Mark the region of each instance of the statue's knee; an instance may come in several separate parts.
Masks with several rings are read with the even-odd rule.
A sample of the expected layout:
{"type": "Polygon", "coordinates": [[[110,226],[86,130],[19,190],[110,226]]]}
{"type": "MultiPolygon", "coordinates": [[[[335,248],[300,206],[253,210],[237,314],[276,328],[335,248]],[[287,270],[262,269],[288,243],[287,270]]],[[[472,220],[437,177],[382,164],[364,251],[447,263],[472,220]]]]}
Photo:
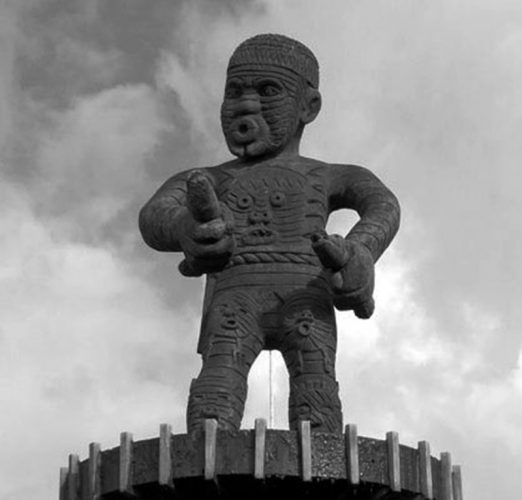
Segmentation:
{"type": "Polygon", "coordinates": [[[240,424],[242,417],[246,395],[246,383],[236,377],[232,379],[226,375],[219,377],[201,377],[194,379],[191,384],[187,414],[187,422],[189,431],[193,431],[202,427],[205,419],[216,419],[220,428],[235,430],[239,429],[240,424]]]}
{"type": "Polygon", "coordinates": [[[297,428],[299,421],[309,420],[314,430],[338,433],[342,433],[342,418],[341,405],[339,397],[338,383],[333,378],[323,375],[318,374],[316,375],[304,375],[292,379],[290,386],[290,399],[289,410],[290,424],[291,428],[297,428]]]}

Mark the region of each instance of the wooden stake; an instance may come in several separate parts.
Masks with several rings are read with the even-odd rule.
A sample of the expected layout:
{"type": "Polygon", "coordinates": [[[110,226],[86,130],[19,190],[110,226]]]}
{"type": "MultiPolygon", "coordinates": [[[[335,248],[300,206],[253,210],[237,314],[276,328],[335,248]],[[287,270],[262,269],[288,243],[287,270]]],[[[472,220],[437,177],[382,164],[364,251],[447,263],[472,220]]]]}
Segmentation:
{"type": "Polygon", "coordinates": [[[101,448],[99,443],[91,443],[89,446],[88,477],[88,500],[101,500],[101,448]]]}
{"type": "Polygon", "coordinates": [[[69,465],[67,485],[67,500],[79,500],[80,481],[79,470],[79,459],[78,455],[71,454],[69,457],[69,465]]]}
{"type": "Polygon", "coordinates": [[[351,485],[358,485],[360,481],[359,465],[358,442],[358,437],[357,426],[354,424],[348,424],[345,428],[345,444],[346,456],[347,478],[351,485]]]}
{"type": "Polygon", "coordinates": [[[60,469],[59,484],[59,500],[67,500],[67,490],[68,472],[68,468],[66,467],[61,467],[60,469]]]}
{"type": "Polygon", "coordinates": [[[443,452],[440,456],[441,464],[441,500],[453,500],[452,483],[452,475],[451,454],[447,452],[443,452]]]}
{"type": "Polygon", "coordinates": [[[304,482],[308,482],[312,480],[312,462],[311,439],[311,426],[310,421],[299,421],[299,430],[301,453],[301,469],[302,479],[304,482]]]}
{"type": "Polygon", "coordinates": [[[120,435],[119,465],[119,483],[118,488],[120,493],[126,494],[130,496],[134,496],[132,481],[133,442],[133,438],[131,433],[123,432],[120,435]]]}
{"type": "Polygon", "coordinates": [[[419,466],[420,488],[422,494],[426,500],[433,500],[433,487],[432,472],[431,461],[430,446],[427,441],[420,441],[418,444],[419,466]]]}
{"type": "Polygon", "coordinates": [[[397,432],[391,431],[386,434],[386,436],[388,463],[388,477],[391,490],[397,492],[401,491],[400,462],[399,436],[397,432]]]}
{"type": "Polygon", "coordinates": [[[267,424],[265,419],[260,418],[255,420],[255,444],[254,477],[257,479],[265,479],[265,458],[266,436],[266,432],[267,424]]]}
{"type": "Polygon", "coordinates": [[[206,480],[215,480],[216,476],[216,466],[217,444],[217,433],[218,423],[216,419],[205,419],[205,439],[204,462],[204,476],[206,480]]]}
{"type": "Polygon", "coordinates": [[[159,462],[158,481],[161,486],[167,487],[173,489],[172,467],[171,444],[171,438],[172,430],[170,424],[160,424],[159,447],[159,462]]]}
{"type": "Polygon", "coordinates": [[[453,494],[454,500],[463,500],[462,478],[461,469],[460,465],[455,465],[452,469],[452,478],[453,494]]]}

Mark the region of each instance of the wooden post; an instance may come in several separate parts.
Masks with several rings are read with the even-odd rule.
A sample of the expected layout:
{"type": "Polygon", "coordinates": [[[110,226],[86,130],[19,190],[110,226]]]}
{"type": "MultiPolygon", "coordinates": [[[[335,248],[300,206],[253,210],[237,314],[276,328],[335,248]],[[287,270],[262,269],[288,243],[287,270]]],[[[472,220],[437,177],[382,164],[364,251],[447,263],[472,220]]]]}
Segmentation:
{"type": "Polygon", "coordinates": [[[391,490],[395,492],[401,492],[400,462],[399,436],[397,432],[390,431],[386,435],[388,466],[388,477],[391,490]]]}
{"type": "Polygon", "coordinates": [[[91,443],[89,446],[88,477],[88,500],[101,500],[101,448],[99,443],[91,443]]]}
{"type": "Polygon", "coordinates": [[[452,475],[451,454],[447,452],[443,452],[440,456],[441,464],[441,500],[453,500],[452,483],[452,475]]]}
{"type": "Polygon", "coordinates": [[[159,460],[158,483],[165,488],[174,489],[174,485],[172,475],[171,437],[172,431],[170,424],[160,424],[159,445],[159,460]]]}
{"type": "Polygon", "coordinates": [[[207,480],[215,480],[216,476],[216,466],[217,444],[217,433],[218,423],[216,419],[206,419],[204,431],[205,437],[204,462],[204,478],[207,480]]]}
{"type": "Polygon", "coordinates": [[[265,419],[260,418],[255,420],[255,439],[254,472],[254,477],[257,479],[265,479],[265,458],[266,436],[266,432],[267,424],[265,419]]]}
{"type": "Polygon", "coordinates": [[[79,459],[78,455],[71,454],[69,457],[69,464],[67,484],[67,500],[79,500],[80,481],[79,470],[79,459]]]}
{"type": "Polygon", "coordinates": [[[452,469],[452,478],[453,494],[454,500],[463,500],[462,478],[461,469],[460,465],[455,465],[452,469]]]}
{"type": "Polygon", "coordinates": [[[433,487],[432,472],[431,461],[430,446],[427,441],[420,441],[418,444],[419,468],[420,488],[422,494],[426,500],[433,500],[433,487]]]}
{"type": "Polygon", "coordinates": [[[67,488],[68,472],[68,468],[66,467],[61,467],[60,469],[59,484],[59,500],[67,500],[67,488]]]}
{"type": "Polygon", "coordinates": [[[358,485],[360,481],[359,465],[358,442],[358,437],[357,426],[354,424],[348,424],[345,428],[345,440],[346,462],[346,468],[347,478],[350,484],[354,485],[358,485]]]}
{"type": "Polygon", "coordinates": [[[308,482],[312,480],[312,461],[311,438],[311,426],[310,421],[299,421],[299,431],[301,454],[301,477],[304,482],[308,482]]]}
{"type": "Polygon", "coordinates": [[[131,433],[123,432],[120,435],[119,464],[119,478],[118,489],[120,493],[130,496],[134,496],[132,481],[133,442],[133,438],[131,433]]]}

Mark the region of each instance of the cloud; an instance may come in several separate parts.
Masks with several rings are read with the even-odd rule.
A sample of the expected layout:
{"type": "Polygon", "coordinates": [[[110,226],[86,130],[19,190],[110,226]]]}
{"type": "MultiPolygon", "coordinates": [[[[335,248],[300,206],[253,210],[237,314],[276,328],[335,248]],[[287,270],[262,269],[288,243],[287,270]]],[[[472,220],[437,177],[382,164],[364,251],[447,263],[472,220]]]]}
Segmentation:
{"type": "Polygon", "coordinates": [[[144,165],[159,143],[163,133],[169,132],[171,127],[162,115],[159,100],[153,89],[143,85],[115,87],[92,96],[79,98],[74,107],[56,116],[55,127],[43,135],[37,156],[42,180],[39,191],[39,202],[45,210],[52,210],[54,216],[62,218],[71,231],[97,235],[101,228],[111,222],[119,212],[125,210],[140,192],[145,176],[144,165]]]}
{"type": "Polygon", "coordinates": [[[159,87],[171,89],[178,96],[180,105],[189,119],[189,124],[195,148],[199,151],[200,161],[204,164],[212,162],[216,164],[224,161],[230,156],[224,144],[219,121],[219,109],[224,87],[226,66],[233,49],[244,39],[256,33],[265,20],[261,2],[246,2],[239,10],[234,2],[212,2],[186,3],[180,13],[180,17],[184,20],[174,32],[170,44],[166,46],[160,59],[156,76],[159,87]],[[200,36],[204,31],[205,37],[200,36]]]}
{"type": "MultiPolygon", "coordinates": [[[[190,378],[197,373],[199,358],[195,355],[200,307],[193,297],[201,295],[201,284],[196,281],[172,284],[175,267],[171,257],[162,269],[139,239],[136,224],[138,208],[172,169],[172,145],[185,146],[174,158],[194,155],[177,126],[189,124],[190,116],[179,118],[181,110],[169,89],[156,87],[156,56],[162,51],[162,38],[173,30],[166,19],[159,37],[156,29],[158,10],[142,22],[143,34],[153,46],[137,50],[120,43],[133,32],[140,15],[150,10],[97,3],[19,3],[0,6],[2,29],[0,91],[2,158],[0,178],[1,227],[5,236],[0,250],[1,311],[0,342],[0,399],[15,412],[4,412],[1,419],[6,453],[1,454],[2,497],[13,499],[56,495],[58,469],[71,451],[84,456],[89,441],[101,441],[104,448],[116,445],[120,430],[132,430],[138,439],[157,433],[157,424],[166,420],[182,431],[190,378]],[[137,15],[127,33],[112,22],[120,15],[131,15],[137,15]],[[32,439],[26,440],[28,429],[36,431],[32,439]],[[31,454],[31,464],[19,465],[31,454]],[[115,25],[114,41],[107,35],[115,25]],[[159,165],[163,178],[155,177],[159,165]]],[[[176,18],[171,2],[164,3],[164,11],[176,18]]],[[[241,16],[235,5],[224,10],[241,16]]]]}
{"type": "Polygon", "coordinates": [[[13,70],[15,57],[16,29],[16,24],[17,18],[16,11],[7,5],[0,11],[2,15],[0,18],[0,63],[2,67],[2,72],[0,76],[0,154],[3,163],[5,160],[3,153],[7,143],[7,138],[12,127],[13,117],[13,111],[10,104],[13,100],[14,88],[14,74],[13,70]]]}
{"type": "MultiPolygon", "coordinates": [[[[134,431],[138,439],[155,433],[158,422],[169,421],[182,433],[188,384],[200,364],[195,352],[202,282],[180,278],[175,271],[177,256],[154,254],[140,242],[134,220],[141,205],[169,175],[189,167],[216,164],[229,158],[219,127],[219,109],[227,59],[239,41],[258,32],[281,32],[302,40],[317,53],[321,66],[324,107],[305,135],[303,153],[329,161],[360,163],[370,167],[399,195],[403,208],[403,226],[394,244],[377,264],[376,317],[365,323],[346,313],[339,314],[338,372],[346,421],[358,423],[361,433],[376,437],[391,429],[400,431],[402,441],[414,445],[418,439],[430,439],[435,453],[448,448],[465,468],[466,494],[478,499],[513,495],[521,441],[521,361],[518,257],[522,248],[519,227],[520,108],[520,3],[506,0],[492,8],[488,2],[330,2],[328,8],[310,1],[190,2],[112,2],[56,1],[7,2],[0,6],[0,135],[1,149],[0,223],[5,235],[0,248],[1,267],[0,388],[2,400],[17,411],[2,416],[4,452],[0,457],[5,496],[12,499],[55,495],[57,471],[70,451],[85,456],[87,442],[101,440],[104,447],[115,445],[120,430],[134,431]],[[18,465],[31,453],[31,485],[18,465]]],[[[268,415],[267,355],[262,356],[252,371],[245,426],[251,426],[255,417],[268,415]]],[[[286,425],[287,373],[278,354],[275,358],[276,425],[286,425]]],[[[344,212],[330,223],[331,232],[346,233],[355,219],[344,212]]]]}
{"type": "MultiPolygon", "coordinates": [[[[330,161],[362,163],[376,172],[397,193],[403,208],[403,222],[399,235],[377,266],[377,315],[368,323],[360,322],[345,313],[339,315],[339,372],[346,419],[359,424],[362,433],[377,436],[391,429],[400,431],[402,440],[413,445],[420,439],[431,440],[435,453],[449,448],[455,460],[464,464],[466,494],[480,499],[499,494],[485,478],[496,474],[502,478],[502,493],[510,499],[516,489],[501,469],[512,471],[519,460],[508,443],[519,443],[521,434],[516,425],[521,409],[518,381],[520,344],[517,284],[522,276],[517,264],[522,244],[518,229],[520,141],[512,136],[520,127],[520,69],[515,53],[520,37],[521,6],[507,1],[491,9],[485,2],[404,2],[400,4],[385,2],[363,4],[331,2],[328,9],[310,2],[267,2],[269,30],[294,36],[309,45],[317,55],[321,66],[323,101],[322,113],[305,134],[303,152],[330,161]],[[486,473],[488,448],[494,456],[494,472],[486,473]]],[[[339,218],[330,229],[346,234],[352,221],[339,218]]]]}
{"type": "Polygon", "coordinates": [[[3,439],[11,454],[2,454],[1,459],[6,498],[36,497],[46,482],[54,481],[57,469],[70,451],[78,450],[78,443],[100,440],[113,445],[122,426],[140,432],[155,432],[155,425],[160,420],[174,420],[180,428],[183,424],[187,387],[171,383],[183,372],[191,368],[180,358],[174,365],[171,359],[185,352],[184,360],[195,348],[195,341],[179,343],[179,337],[172,335],[173,325],[184,331],[197,330],[195,314],[167,311],[156,291],[147,283],[131,274],[116,252],[106,249],[69,241],[63,234],[52,234],[46,225],[32,210],[27,194],[3,184],[1,188],[2,209],[0,223],[8,237],[1,249],[1,303],[0,400],[17,411],[3,413],[2,417],[3,439]],[[21,473],[17,458],[25,454],[34,456],[21,473]],[[31,440],[22,439],[29,428],[35,432],[31,440]],[[28,471],[34,479],[28,483],[26,479],[28,471]],[[155,415],[154,422],[147,423],[150,415],[155,415]]]}

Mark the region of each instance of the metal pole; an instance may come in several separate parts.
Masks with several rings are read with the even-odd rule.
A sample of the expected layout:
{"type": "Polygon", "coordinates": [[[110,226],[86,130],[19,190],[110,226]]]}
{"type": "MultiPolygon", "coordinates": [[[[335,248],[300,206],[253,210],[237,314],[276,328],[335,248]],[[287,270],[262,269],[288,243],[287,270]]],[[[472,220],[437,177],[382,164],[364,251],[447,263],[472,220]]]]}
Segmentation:
{"type": "Polygon", "coordinates": [[[274,402],[273,379],[273,368],[272,349],[269,352],[269,427],[272,428],[274,427],[274,402]]]}

